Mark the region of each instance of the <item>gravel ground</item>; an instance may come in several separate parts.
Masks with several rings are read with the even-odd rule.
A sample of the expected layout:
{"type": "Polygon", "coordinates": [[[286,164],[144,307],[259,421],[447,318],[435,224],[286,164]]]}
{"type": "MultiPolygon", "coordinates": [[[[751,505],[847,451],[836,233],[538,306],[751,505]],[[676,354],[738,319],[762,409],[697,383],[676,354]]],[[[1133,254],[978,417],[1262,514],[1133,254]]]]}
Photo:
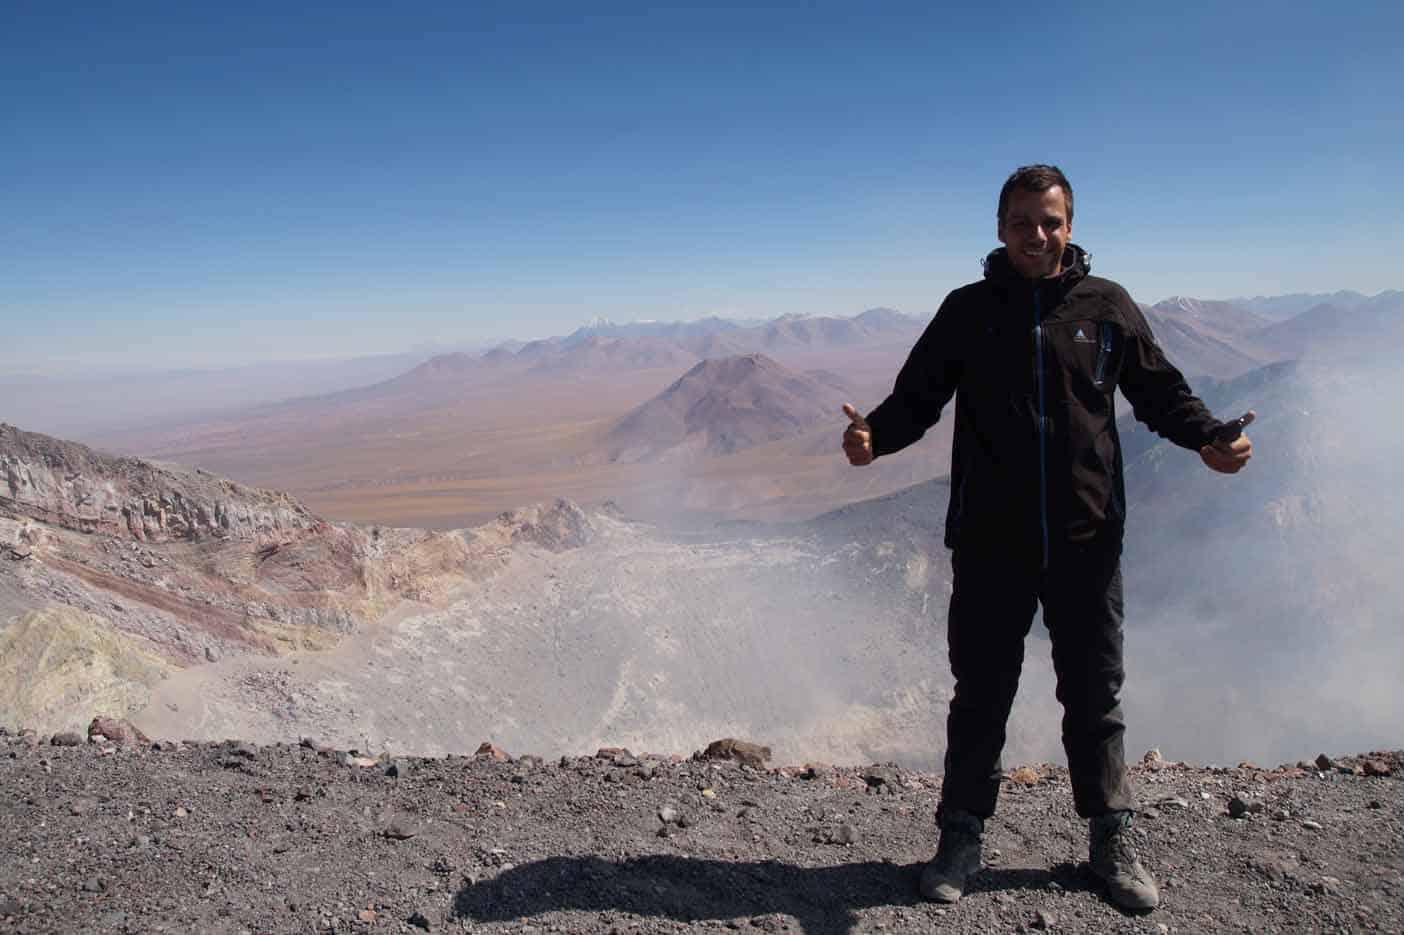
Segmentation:
{"type": "Polygon", "coordinates": [[[1197,767],[1151,762],[1134,768],[1144,810],[1136,826],[1143,858],[1162,882],[1163,906],[1148,915],[1128,916],[1107,905],[1086,880],[1086,826],[1074,816],[1065,771],[1042,765],[1013,772],[986,837],[987,868],[965,899],[951,908],[922,903],[915,892],[919,866],[932,855],[938,776],[884,767],[757,770],[731,763],[613,752],[546,763],[534,758],[373,759],[311,745],[255,747],[246,743],[58,746],[31,734],[0,733],[0,932],[528,932],[637,933],[709,930],[827,933],[906,932],[1404,932],[1404,753],[1382,753],[1278,769],[1197,767]]]}

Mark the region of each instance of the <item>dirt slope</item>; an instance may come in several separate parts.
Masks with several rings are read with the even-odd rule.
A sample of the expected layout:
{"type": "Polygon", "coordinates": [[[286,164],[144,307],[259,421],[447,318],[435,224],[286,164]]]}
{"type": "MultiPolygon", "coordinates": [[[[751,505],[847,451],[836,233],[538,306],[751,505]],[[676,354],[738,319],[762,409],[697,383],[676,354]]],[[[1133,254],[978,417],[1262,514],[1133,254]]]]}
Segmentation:
{"type": "Polygon", "coordinates": [[[0,932],[487,932],[650,933],[729,930],[837,935],[865,932],[983,933],[1046,930],[1067,933],[1400,931],[1404,923],[1404,753],[1376,754],[1327,769],[1208,769],[1169,765],[1135,769],[1144,808],[1136,828],[1140,851],[1163,885],[1163,907],[1146,916],[1123,916],[1090,888],[1078,863],[1086,858],[1086,826],[1073,815],[1065,773],[1045,766],[1010,780],[986,836],[987,868],[961,903],[945,908],[917,900],[915,877],[934,849],[932,819],[940,777],[885,767],[765,771],[724,763],[629,755],[501,762],[485,757],[379,762],[332,751],[236,743],[132,749],[91,745],[68,748],[39,745],[37,738],[0,737],[0,810],[6,841],[0,852],[0,932]],[[1247,809],[1242,818],[1229,817],[1235,795],[1247,809]],[[1362,765],[1390,776],[1353,775],[1362,765]]]}

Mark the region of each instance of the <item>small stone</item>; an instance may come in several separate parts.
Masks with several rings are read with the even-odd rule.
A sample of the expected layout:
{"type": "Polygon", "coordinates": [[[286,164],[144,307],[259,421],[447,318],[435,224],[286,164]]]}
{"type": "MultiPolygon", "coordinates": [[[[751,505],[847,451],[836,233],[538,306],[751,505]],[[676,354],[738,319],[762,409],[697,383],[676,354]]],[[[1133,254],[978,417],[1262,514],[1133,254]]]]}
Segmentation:
{"type": "Polygon", "coordinates": [[[1308,887],[1309,891],[1318,895],[1324,895],[1337,892],[1340,888],[1342,882],[1337,878],[1329,876],[1323,876],[1317,881],[1313,883],[1308,887]]]}
{"type": "Polygon", "coordinates": [[[53,746],[75,747],[80,745],[84,742],[81,736],[75,732],[69,731],[54,734],[50,742],[53,746]]]}
{"type": "Polygon", "coordinates": [[[407,761],[403,760],[395,760],[390,763],[386,769],[386,776],[397,779],[401,779],[409,776],[409,765],[407,761]]]}
{"type": "Polygon", "coordinates": [[[1367,760],[1363,765],[1364,774],[1367,776],[1380,777],[1388,776],[1392,774],[1392,770],[1388,763],[1380,760],[1367,760]]]}
{"type": "Polygon", "coordinates": [[[372,924],[376,922],[378,915],[373,909],[368,908],[359,911],[356,916],[360,922],[367,924],[372,924]]]}
{"type": "Polygon", "coordinates": [[[701,791],[701,795],[706,798],[713,799],[717,796],[714,790],[710,788],[706,788],[701,791]]]}
{"type": "Polygon", "coordinates": [[[1170,808],[1182,810],[1189,808],[1189,802],[1182,797],[1171,796],[1159,800],[1156,804],[1164,808],[1170,808]]]}
{"type": "Polygon", "coordinates": [[[1315,763],[1316,767],[1322,771],[1331,771],[1336,765],[1332,759],[1327,755],[1323,753],[1316,758],[1315,763]]]}
{"type": "Polygon", "coordinates": [[[658,818],[664,825],[677,823],[680,817],[677,809],[669,805],[666,805],[658,810],[658,818]]]}
{"type": "Polygon", "coordinates": [[[1142,756],[1142,763],[1146,765],[1158,765],[1164,762],[1161,752],[1158,748],[1151,748],[1142,756]]]}
{"type": "Polygon", "coordinates": [[[712,742],[695,758],[702,759],[730,759],[757,770],[764,768],[764,762],[771,757],[772,752],[770,747],[743,740],[727,737],[712,742]]]}
{"type": "Polygon", "coordinates": [[[1370,809],[1378,810],[1384,808],[1383,803],[1379,800],[1372,800],[1367,804],[1370,809]]]}
{"type": "Polygon", "coordinates": [[[624,757],[633,758],[632,754],[628,749],[620,747],[602,747],[597,750],[594,758],[610,760],[612,762],[624,757]]]}
{"type": "Polygon", "coordinates": [[[1309,819],[1301,821],[1301,826],[1307,829],[1318,831],[1323,829],[1323,826],[1318,822],[1309,819]]]}
{"type": "Polygon", "coordinates": [[[422,912],[416,911],[409,916],[406,921],[411,925],[426,931],[431,930],[431,925],[429,920],[422,912]]]}
{"type": "Polygon", "coordinates": [[[1056,924],[1057,920],[1056,916],[1052,913],[1046,910],[1040,909],[1036,913],[1034,918],[1030,924],[1033,928],[1043,930],[1051,929],[1056,924]]]}
{"type": "Polygon", "coordinates": [[[862,773],[862,778],[871,791],[895,791],[900,783],[900,776],[896,768],[887,766],[875,766],[867,769],[862,773]]]}
{"type": "Polygon", "coordinates": [[[831,843],[842,845],[850,845],[856,842],[857,838],[857,832],[853,825],[847,823],[843,823],[834,829],[830,836],[831,843]]]}
{"type": "Polygon", "coordinates": [[[1232,818],[1241,819],[1245,817],[1249,812],[1249,803],[1241,796],[1236,795],[1228,801],[1228,813],[1232,818]]]}
{"type": "Polygon", "coordinates": [[[1279,808],[1272,812],[1271,817],[1276,821],[1284,821],[1290,819],[1291,815],[1290,811],[1284,808],[1279,808]]]}
{"type": "Polygon", "coordinates": [[[189,813],[185,807],[181,806],[175,809],[173,813],[173,817],[178,818],[183,818],[188,817],[189,813]]]}
{"type": "Polygon", "coordinates": [[[475,758],[486,758],[498,762],[506,762],[510,761],[511,757],[506,751],[490,742],[483,742],[477,749],[474,754],[475,758]]]}
{"type": "Polygon", "coordinates": [[[388,823],[382,830],[383,836],[391,840],[407,840],[416,836],[419,832],[405,821],[395,820],[388,823]]]}
{"type": "Polygon", "coordinates": [[[1009,780],[1017,785],[1026,786],[1032,786],[1037,784],[1040,778],[1036,770],[1028,766],[1022,766],[1013,770],[1009,775],[1009,780]]]}
{"type": "Polygon", "coordinates": [[[231,741],[226,744],[226,749],[229,756],[248,760],[255,759],[258,754],[257,747],[250,743],[238,741],[231,741]]]}

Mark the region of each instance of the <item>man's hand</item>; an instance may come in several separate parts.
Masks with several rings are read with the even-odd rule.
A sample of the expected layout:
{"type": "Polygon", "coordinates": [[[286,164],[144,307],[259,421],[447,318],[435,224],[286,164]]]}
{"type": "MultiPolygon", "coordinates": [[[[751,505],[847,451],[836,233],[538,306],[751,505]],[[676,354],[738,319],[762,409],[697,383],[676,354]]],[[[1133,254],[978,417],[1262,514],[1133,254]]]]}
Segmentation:
{"type": "Polygon", "coordinates": [[[850,424],[846,429],[843,436],[843,449],[851,465],[858,466],[870,464],[874,459],[871,441],[871,429],[864,417],[850,404],[843,404],[843,412],[850,419],[850,424]]]}
{"type": "Polygon", "coordinates": [[[1200,449],[1200,456],[1207,467],[1219,473],[1234,474],[1241,470],[1252,456],[1252,443],[1246,434],[1241,434],[1231,442],[1217,441],[1200,449]]]}

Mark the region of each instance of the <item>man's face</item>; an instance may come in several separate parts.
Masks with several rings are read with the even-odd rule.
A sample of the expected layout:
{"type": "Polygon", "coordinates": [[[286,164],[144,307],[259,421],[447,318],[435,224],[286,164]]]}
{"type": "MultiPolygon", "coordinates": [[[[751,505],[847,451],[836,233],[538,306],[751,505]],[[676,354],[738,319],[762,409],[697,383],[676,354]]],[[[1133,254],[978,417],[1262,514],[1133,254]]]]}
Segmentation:
{"type": "Polygon", "coordinates": [[[1006,245],[1009,259],[1015,270],[1025,278],[1036,279],[1054,276],[1062,271],[1061,260],[1072,233],[1063,189],[1056,185],[1040,193],[1016,189],[1010,192],[1006,211],[998,225],[998,239],[1006,245]]]}

